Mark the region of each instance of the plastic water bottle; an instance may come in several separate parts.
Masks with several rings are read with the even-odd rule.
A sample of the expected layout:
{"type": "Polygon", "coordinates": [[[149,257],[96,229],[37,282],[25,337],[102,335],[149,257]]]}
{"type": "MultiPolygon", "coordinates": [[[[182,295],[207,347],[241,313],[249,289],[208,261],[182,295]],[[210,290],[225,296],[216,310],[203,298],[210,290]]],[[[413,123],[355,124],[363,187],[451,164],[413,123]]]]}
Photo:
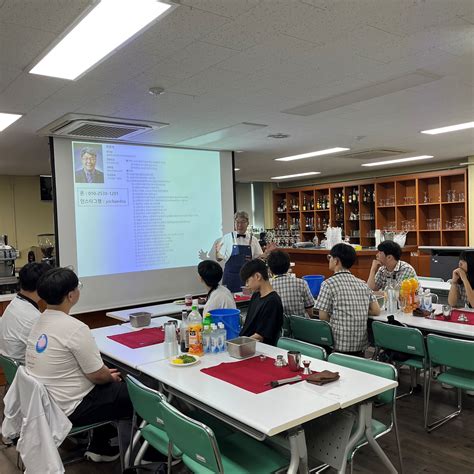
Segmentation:
{"type": "Polygon", "coordinates": [[[219,352],[218,345],[218,330],[216,324],[212,323],[214,324],[211,324],[211,332],[210,337],[211,353],[215,353],[219,352]]]}
{"type": "Polygon", "coordinates": [[[385,289],[387,302],[387,312],[390,314],[395,314],[397,311],[397,297],[393,279],[391,278],[387,281],[387,285],[385,289]]]}
{"type": "Polygon", "coordinates": [[[211,353],[211,325],[207,323],[207,320],[203,325],[202,341],[203,347],[203,352],[206,353],[211,353]]]}
{"type": "Polygon", "coordinates": [[[217,343],[219,352],[225,352],[226,348],[226,331],[223,323],[219,321],[218,326],[218,341],[217,343]]]}
{"type": "Polygon", "coordinates": [[[426,289],[422,298],[422,309],[426,310],[431,312],[433,308],[432,297],[430,290],[431,289],[426,289]]]}

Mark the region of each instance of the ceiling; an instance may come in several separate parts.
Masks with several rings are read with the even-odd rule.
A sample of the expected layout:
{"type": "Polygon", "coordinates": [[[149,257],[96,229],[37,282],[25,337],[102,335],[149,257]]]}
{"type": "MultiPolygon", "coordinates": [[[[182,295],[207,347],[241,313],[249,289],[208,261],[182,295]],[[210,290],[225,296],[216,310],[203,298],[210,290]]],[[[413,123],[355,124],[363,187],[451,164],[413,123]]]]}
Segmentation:
{"type": "Polygon", "coordinates": [[[393,148],[407,152],[406,156],[424,154],[435,155],[433,162],[474,154],[474,131],[470,130],[435,136],[421,135],[420,130],[474,120],[474,1],[464,0],[182,0],[176,9],[78,80],[73,81],[30,75],[27,71],[39,56],[89,4],[89,0],[0,0],[0,111],[26,115],[0,134],[0,174],[41,174],[50,172],[47,138],[38,136],[36,131],[66,113],[76,113],[165,122],[171,125],[144,136],[139,140],[159,144],[176,144],[194,137],[245,122],[268,125],[208,144],[202,147],[240,151],[236,155],[238,181],[267,180],[272,176],[320,170],[325,176],[361,172],[361,160],[334,156],[311,158],[293,162],[274,162],[274,158],[338,146],[356,151],[378,148],[393,148]],[[417,71],[435,79],[427,83],[356,102],[350,98],[336,108],[307,117],[281,112],[305,104],[383,83],[417,71]],[[165,94],[153,98],[147,91],[152,86],[165,87],[165,94]],[[280,132],[291,135],[285,139],[271,139],[266,136],[280,132]]]}

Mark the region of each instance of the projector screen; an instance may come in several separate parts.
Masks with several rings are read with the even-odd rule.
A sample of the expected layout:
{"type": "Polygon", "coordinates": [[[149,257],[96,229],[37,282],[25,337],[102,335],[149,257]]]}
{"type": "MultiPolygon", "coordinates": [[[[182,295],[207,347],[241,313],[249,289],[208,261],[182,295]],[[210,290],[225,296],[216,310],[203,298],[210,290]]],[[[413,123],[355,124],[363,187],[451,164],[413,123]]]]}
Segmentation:
{"type": "Polygon", "coordinates": [[[232,154],[228,152],[183,149],[119,143],[88,142],[53,138],[54,153],[53,157],[57,224],[57,252],[61,266],[72,265],[83,284],[80,301],[72,310],[76,313],[137,305],[183,297],[187,293],[204,293],[206,289],[198,278],[196,269],[200,250],[208,251],[218,237],[232,229],[234,207],[232,154]]]}

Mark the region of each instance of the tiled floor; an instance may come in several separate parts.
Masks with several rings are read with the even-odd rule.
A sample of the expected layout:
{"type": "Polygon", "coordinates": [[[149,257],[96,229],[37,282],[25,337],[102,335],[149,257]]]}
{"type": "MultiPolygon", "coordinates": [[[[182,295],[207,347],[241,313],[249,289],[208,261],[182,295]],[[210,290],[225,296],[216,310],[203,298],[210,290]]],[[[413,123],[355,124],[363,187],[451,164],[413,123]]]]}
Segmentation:
{"type": "MultiPolygon", "coordinates": [[[[419,474],[423,473],[438,474],[472,474],[474,470],[474,397],[464,396],[464,413],[459,417],[431,434],[425,432],[422,425],[423,412],[422,395],[419,393],[413,396],[401,399],[397,402],[399,425],[404,463],[404,473],[409,474],[419,474]]],[[[120,467],[118,462],[97,464],[85,461],[65,467],[67,474],[120,474],[120,467]]],[[[443,389],[435,383],[432,394],[433,415],[442,415],[453,409],[455,405],[455,389],[443,389]]],[[[355,473],[382,473],[386,471],[370,448],[364,447],[357,453],[354,469],[355,473]]],[[[19,470],[15,467],[16,453],[13,447],[0,450],[0,474],[20,474],[19,470]]],[[[380,444],[398,468],[394,435],[391,433],[380,439],[380,444]]],[[[184,474],[188,472],[184,466],[180,465],[173,468],[173,472],[177,474],[184,474]]],[[[383,416],[385,408],[376,409],[376,415],[383,416]]],[[[402,374],[404,385],[408,382],[408,374],[402,374]]],[[[328,469],[328,474],[336,471],[328,469]]]]}

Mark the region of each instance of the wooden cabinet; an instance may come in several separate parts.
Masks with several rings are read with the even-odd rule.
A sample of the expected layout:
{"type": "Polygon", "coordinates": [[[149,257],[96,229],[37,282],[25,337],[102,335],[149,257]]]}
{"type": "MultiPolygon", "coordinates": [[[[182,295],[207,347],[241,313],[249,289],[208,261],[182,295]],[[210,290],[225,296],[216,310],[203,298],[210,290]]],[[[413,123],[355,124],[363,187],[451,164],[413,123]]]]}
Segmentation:
{"type": "Polygon", "coordinates": [[[423,245],[464,246],[468,243],[467,182],[467,169],[433,172],[356,181],[278,190],[274,192],[274,228],[279,229],[289,229],[300,232],[301,241],[311,241],[315,234],[322,240],[327,226],[341,227],[344,235],[349,236],[352,243],[360,243],[364,248],[375,244],[374,230],[407,231],[406,246],[423,245]]]}

